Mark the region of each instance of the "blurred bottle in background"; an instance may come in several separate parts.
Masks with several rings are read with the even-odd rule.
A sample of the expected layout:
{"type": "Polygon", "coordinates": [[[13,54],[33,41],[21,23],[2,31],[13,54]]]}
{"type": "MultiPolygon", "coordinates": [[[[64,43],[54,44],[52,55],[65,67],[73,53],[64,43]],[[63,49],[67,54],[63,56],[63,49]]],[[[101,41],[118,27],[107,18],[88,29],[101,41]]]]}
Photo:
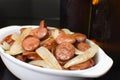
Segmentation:
{"type": "Polygon", "coordinates": [[[120,50],[118,49],[119,47],[120,41],[120,37],[117,36],[120,34],[119,28],[120,24],[119,19],[120,21],[120,15],[119,17],[120,9],[119,11],[120,6],[119,3],[120,1],[110,0],[61,0],[60,3],[60,25],[63,29],[63,27],[68,28],[73,31],[75,32],[79,32],[83,33],[87,35],[89,39],[95,40],[101,47],[110,52],[115,51],[119,52],[120,50]]]}
{"type": "Polygon", "coordinates": [[[89,29],[89,25],[90,11],[90,7],[91,3],[90,5],[91,0],[60,0],[60,25],[63,29],[63,27],[70,29],[71,31],[84,33],[84,34],[88,35],[89,29]]]}
{"type": "Polygon", "coordinates": [[[90,24],[90,38],[93,38],[99,41],[104,42],[109,40],[111,36],[111,32],[110,21],[111,20],[110,9],[109,1],[107,0],[93,0],[91,6],[90,10],[91,14],[91,18],[90,21],[91,19],[90,24]]]}
{"type": "Polygon", "coordinates": [[[120,36],[119,38],[120,30],[120,21],[119,23],[120,18],[119,13],[120,15],[120,4],[119,6],[120,1],[116,0],[95,0],[99,2],[96,4],[92,4],[90,9],[91,9],[90,29],[90,33],[89,37],[90,39],[94,39],[98,45],[99,44],[106,52],[107,53],[114,53],[112,54],[119,53],[120,51],[120,36]]]}

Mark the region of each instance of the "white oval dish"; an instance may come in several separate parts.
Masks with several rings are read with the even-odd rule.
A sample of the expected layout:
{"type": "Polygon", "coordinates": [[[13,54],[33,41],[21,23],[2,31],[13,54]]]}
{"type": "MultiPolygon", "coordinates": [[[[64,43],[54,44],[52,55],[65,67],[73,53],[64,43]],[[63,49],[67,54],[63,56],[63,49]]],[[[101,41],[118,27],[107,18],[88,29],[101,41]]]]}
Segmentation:
{"type": "MultiPolygon", "coordinates": [[[[56,70],[43,68],[31,65],[27,63],[21,61],[15,58],[8,54],[4,53],[4,51],[0,46],[0,54],[3,61],[6,66],[14,75],[20,79],[25,80],[84,80],[84,78],[94,78],[99,77],[103,75],[108,72],[108,70],[112,67],[113,63],[113,61],[99,46],[99,50],[95,57],[96,63],[96,65],[90,68],[83,70],[70,71],[68,70],[56,70]]],[[[34,26],[29,25],[25,26],[21,26],[13,25],[15,26],[10,26],[3,28],[0,29],[0,40],[1,42],[3,38],[8,35],[15,32],[19,32],[20,28],[27,27],[39,27],[37,26],[36,26],[32,25],[34,26]]],[[[88,40],[88,41],[90,44],[94,44],[94,43],[88,40]]]]}

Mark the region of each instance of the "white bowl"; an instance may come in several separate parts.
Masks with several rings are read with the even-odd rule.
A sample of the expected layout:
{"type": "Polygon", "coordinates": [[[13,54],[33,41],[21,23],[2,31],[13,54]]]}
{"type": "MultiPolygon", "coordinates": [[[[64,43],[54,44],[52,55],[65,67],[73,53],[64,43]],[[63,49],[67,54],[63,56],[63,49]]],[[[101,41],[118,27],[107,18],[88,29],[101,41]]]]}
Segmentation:
{"type": "MultiPolygon", "coordinates": [[[[83,70],[70,71],[68,70],[56,70],[43,68],[31,65],[21,61],[15,58],[8,54],[4,53],[4,51],[0,46],[0,54],[3,61],[6,66],[14,75],[20,79],[25,80],[84,80],[86,78],[95,78],[99,77],[103,75],[111,68],[113,64],[113,60],[107,55],[106,55],[104,51],[99,47],[99,50],[95,57],[96,63],[96,65],[90,68],[83,70]]],[[[3,38],[8,35],[12,33],[17,32],[21,29],[19,28],[26,27],[38,27],[36,26],[19,26],[15,25],[17,26],[10,26],[3,28],[0,29],[0,40],[1,42],[3,38]]],[[[91,41],[90,43],[92,43],[91,41]]]]}

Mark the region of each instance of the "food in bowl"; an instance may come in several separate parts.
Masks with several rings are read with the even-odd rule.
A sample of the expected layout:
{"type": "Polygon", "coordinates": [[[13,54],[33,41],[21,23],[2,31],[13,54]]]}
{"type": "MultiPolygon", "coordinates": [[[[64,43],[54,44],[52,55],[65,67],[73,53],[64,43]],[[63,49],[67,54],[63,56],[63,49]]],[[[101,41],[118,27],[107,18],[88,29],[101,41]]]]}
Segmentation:
{"type": "MultiPolygon", "coordinates": [[[[77,47],[78,45],[77,43],[81,38],[75,38],[75,44],[73,37],[72,40],[67,38],[67,40],[71,40],[68,42],[72,43],[75,48],[75,55],[71,55],[70,58],[60,58],[62,57],[55,58],[60,54],[56,54],[56,48],[57,46],[58,45],[63,43],[65,42],[60,43],[59,39],[64,41],[66,39],[63,35],[64,39],[60,38],[59,37],[58,42],[56,46],[55,44],[51,44],[59,35],[58,33],[64,33],[68,35],[66,36],[70,35],[74,34],[74,33],[67,29],[59,29],[51,27],[43,27],[46,28],[47,28],[47,32],[46,37],[45,37],[39,41],[41,43],[38,45],[42,45],[40,48],[40,46],[35,50],[36,52],[32,52],[31,50],[33,50],[28,46],[27,48],[24,46],[28,51],[24,50],[23,47],[19,46],[22,45],[21,41],[25,40],[23,39],[28,39],[32,37],[33,40],[32,34],[29,36],[24,36],[30,32],[28,31],[35,30],[32,32],[36,32],[35,28],[40,28],[40,26],[36,25],[25,25],[21,26],[17,25],[12,25],[0,29],[0,40],[1,44],[0,49],[0,55],[3,62],[10,72],[14,74],[17,77],[22,80],[86,80],[86,78],[94,78],[99,77],[105,74],[111,68],[113,64],[113,60],[98,46],[94,43],[88,39],[82,37],[82,42],[83,41],[81,45],[85,45],[84,46],[87,44],[87,47],[77,47]],[[85,60],[85,62],[82,62],[82,68],[79,69],[79,66],[76,67],[75,68],[73,64],[78,63],[75,61],[82,61],[85,60]],[[93,51],[97,53],[87,55],[88,52],[93,52],[93,51]],[[73,65],[72,70],[71,68],[67,66],[72,66],[70,65],[73,65]],[[50,33],[52,37],[48,38],[49,36],[50,33]],[[79,56],[77,55],[81,55],[83,57],[82,58],[79,56]],[[53,45],[55,46],[51,48],[51,45],[53,45]],[[89,65],[93,62],[92,66],[89,65]],[[27,52],[24,54],[23,56],[23,52],[27,52]],[[14,44],[20,44],[20,45],[16,45],[14,44]],[[90,58],[90,60],[86,60],[89,58],[90,58]],[[90,66],[86,68],[85,69],[86,66],[90,66]],[[36,62],[31,62],[31,61],[35,61],[36,62]],[[79,48],[81,49],[83,50],[79,50],[79,48]],[[86,55],[82,55],[85,53],[86,55]],[[66,59],[70,59],[68,61],[66,59]],[[14,46],[12,46],[13,44],[15,45],[14,46]],[[68,65],[68,63],[69,61],[69,65],[68,65]],[[18,42],[13,42],[16,41],[18,42]],[[36,54],[38,51],[37,55],[36,54]],[[50,54],[52,53],[53,55],[50,54]],[[64,65],[67,64],[66,66],[64,65]],[[50,40],[50,44],[49,43],[50,40]],[[42,51],[42,55],[41,53],[42,51]]],[[[39,40],[35,38],[34,38],[37,42],[39,40]]],[[[69,45],[69,43],[65,43],[65,45],[69,45]]],[[[59,48],[61,49],[61,46],[58,46],[58,50],[59,48]]],[[[45,25],[43,20],[43,26],[45,25]]],[[[43,32],[46,31],[45,29],[43,30],[43,32]]],[[[35,44],[34,49],[36,46],[35,44]]],[[[36,35],[36,33],[33,34],[36,35]]],[[[41,37],[39,36],[38,36],[39,38],[41,37]]],[[[63,51],[64,49],[64,48],[62,49],[63,51]]],[[[67,48],[68,50],[70,49],[68,48],[67,48]]]]}
{"type": "Polygon", "coordinates": [[[27,28],[21,28],[19,34],[18,32],[11,34],[7,35],[1,42],[1,46],[5,51],[6,54],[9,54],[18,59],[22,61],[33,65],[42,67],[43,68],[55,69],[62,70],[81,70],[86,69],[92,67],[96,64],[94,59],[96,54],[98,51],[98,46],[95,44],[89,44],[87,41],[87,37],[85,34],[72,32],[68,29],[48,28],[44,20],[42,20],[39,26],[34,28],[29,27],[27,28]]]}

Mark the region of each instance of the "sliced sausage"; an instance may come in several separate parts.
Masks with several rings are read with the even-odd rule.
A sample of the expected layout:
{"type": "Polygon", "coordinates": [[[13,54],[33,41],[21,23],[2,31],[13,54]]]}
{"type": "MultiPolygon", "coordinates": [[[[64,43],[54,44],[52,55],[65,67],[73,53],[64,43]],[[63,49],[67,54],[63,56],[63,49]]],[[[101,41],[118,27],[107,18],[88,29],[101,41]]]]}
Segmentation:
{"type": "Polygon", "coordinates": [[[20,54],[21,55],[17,55],[14,57],[22,61],[26,62],[27,59],[26,56],[24,56],[20,54]]]}
{"type": "Polygon", "coordinates": [[[94,66],[95,63],[94,63],[93,59],[91,59],[87,61],[79,64],[74,65],[69,68],[71,70],[81,70],[86,69],[90,67],[94,66]]]}
{"type": "Polygon", "coordinates": [[[41,28],[47,28],[47,24],[46,24],[45,20],[41,20],[39,26],[41,28]]]}
{"type": "Polygon", "coordinates": [[[90,48],[90,45],[86,43],[79,43],[77,46],[78,49],[82,51],[84,51],[90,48]]]}
{"type": "Polygon", "coordinates": [[[56,48],[55,53],[55,55],[58,60],[65,61],[70,59],[74,56],[75,50],[74,46],[70,43],[63,43],[59,44],[56,48]]]}
{"type": "MultiPolygon", "coordinates": [[[[64,61],[58,60],[59,64],[62,66],[64,66],[69,60],[64,61]]],[[[66,67],[66,69],[67,69],[67,68],[66,67]]]]}
{"type": "Polygon", "coordinates": [[[80,33],[76,33],[72,34],[75,39],[79,42],[85,42],[85,41],[87,38],[88,37],[84,34],[80,33]]]}
{"type": "Polygon", "coordinates": [[[36,28],[32,30],[31,29],[30,35],[38,37],[40,39],[44,38],[47,34],[47,29],[45,28],[36,28]]]}
{"type": "Polygon", "coordinates": [[[49,50],[53,50],[51,49],[54,48],[56,45],[55,39],[51,37],[49,37],[49,38],[45,40],[40,43],[40,46],[44,46],[45,47],[49,50]]]}
{"type": "Polygon", "coordinates": [[[12,39],[12,35],[9,35],[5,37],[2,41],[3,42],[1,43],[6,42],[11,45],[13,44],[14,40],[12,39]]]}
{"type": "Polygon", "coordinates": [[[22,43],[22,47],[26,50],[28,51],[32,51],[36,49],[36,47],[37,49],[40,43],[40,41],[37,37],[31,36],[29,36],[25,38],[22,43]]]}
{"type": "Polygon", "coordinates": [[[22,55],[27,57],[27,59],[36,60],[43,59],[35,52],[30,52],[26,51],[28,52],[23,52],[22,55]]]}
{"type": "Polygon", "coordinates": [[[68,42],[66,43],[74,43],[75,42],[75,38],[70,34],[60,34],[62,35],[58,35],[58,38],[57,36],[56,41],[58,44],[64,43],[68,42]]]}

